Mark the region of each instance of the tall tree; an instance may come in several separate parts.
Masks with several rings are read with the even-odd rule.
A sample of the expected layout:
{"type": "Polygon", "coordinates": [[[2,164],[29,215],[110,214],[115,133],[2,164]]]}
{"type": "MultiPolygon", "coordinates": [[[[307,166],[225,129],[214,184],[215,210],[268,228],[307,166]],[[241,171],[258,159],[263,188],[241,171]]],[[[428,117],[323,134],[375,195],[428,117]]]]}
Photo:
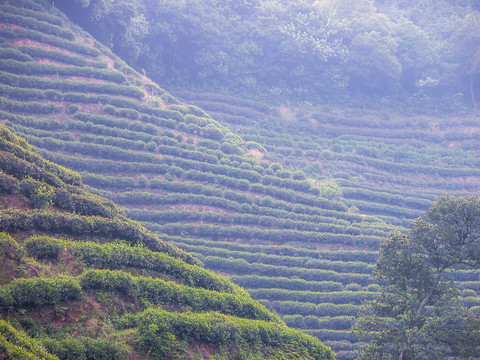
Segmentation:
{"type": "Polygon", "coordinates": [[[480,317],[462,305],[453,281],[456,269],[480,267],[480,197],[466,197],[454,198],[445,196],[439,198],[423,218],[417,219],[410,230],[403,234],[395,232],[382,244],[374,275],[384,286],[378,299],[366,304],[354,328],[357,335],[368,342],[362,350],[360,359],[396,359],[400,360],[423,359],[446,359],[452,356],[466,358],[480,355],[480,317]]]}
{"type": "Polygon", "coordinates": [[[477,110],[478,103],[477,94],[479,90],[478,79],[480,72],[480,16],[476,14],[471,14],[464,18],[461,27],[456,31],[452,37],[452,41],[455,45],[456,49],[457,59],[461,67],[460,71],[468,77],[468,86],[473,107],[477,110]]]}

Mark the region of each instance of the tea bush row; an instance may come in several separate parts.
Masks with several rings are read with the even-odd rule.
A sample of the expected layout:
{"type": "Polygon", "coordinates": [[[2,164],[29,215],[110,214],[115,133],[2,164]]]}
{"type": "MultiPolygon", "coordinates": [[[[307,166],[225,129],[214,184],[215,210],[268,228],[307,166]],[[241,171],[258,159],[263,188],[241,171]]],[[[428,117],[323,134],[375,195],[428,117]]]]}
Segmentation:
{"type": "MultiPolygon", "coordinates": [[[[42,89],[46,90],[51,89],[62,91],[89,92],[104,94],[121,95],[141,99],[144,95],[142,91],[135,87],[113,84],[115,83],[101,83],[86,81],[60,80],[43,78],[35,76],[21,75],[16,75],[5,72],[0,72],[0,81],[5,84],[11,86],[15,86],[27,88],[42,89]]],[[[63,100],[67,100],[67,98],[64,94],[63,100]]],[[[55,104],[46,104],[50,106],[55,104]]]]}
{"type": "Polygon", "coordinates": [[[81,242],[56,239],[44,236],[35,236],[25,240],[24,247],[28,254],[40,260],[44,259],[52,261],[58,260],[63,251],[67,251],[71,255],[90,265],[105,269],[121,269],[134,268],[151,270],[167,274],[189,286],[200,287],[209,290],[244,293],[223,277],[196,265],[190,265],[179,259],[164,253],[155,252],[140,246],[133,247],[122,243],[110,243],[100,244],[92,242],[81,242]]]}
{"type": "Polygon", "coordinates": [[[138,276],[133,276],[124,271],[118,270],[87,270],[80,276],[80,282],[83,289],[88,290],[116,291],[129,298],[137,302],[141,301],[145,301],[150,304],[164,304],[180,306],[186,306],[196,312],[205,311],[219,311],[226,314],[252,319],[275,321],[281,321],[264,307],[250,298],[248,294],[239,294],[225,293],[199,288],[193,288],[157,278],[153,278],[138,276]]]}
{"type": "Polygon", "coordinates": [[[51,45],[84,55],[94,57],[100,56],[100,52],[96,48],[89,46],[83,44],[78,42],[66,40],[66,39],[54,35],[50,35],[43,32],[25,28],[17,27],[19,28],[6,28],[0,29],[0,35],[5,38],[12,39],[21,39],[25,38],[51,45]]]}
{"type": "Polygon", "coordinates": [[[345,273],[338,273],[330,270],[310,269],[290,267],[290,268],[278,266],[254,263],[249,263],[243,259],[227,259],[219,257],[208,256],[204,258],[204,262],[207,267],[216,271],[220,271],[237,275],[248,274],[254,273],[261,276],[282,277],[297,277],[301,279],[313,281],[332,281],[339,282],[345,285],[352,283],[357,283],[364,287],[375,282],[370,276],[365,274],[345,273]]]}
{"type": "Polygon", "coordinates": [[[75,34],[71,30],[55,25],[54,25],[28,17],[17,15],[12,14],[5,12],[0,12],[0,21],[12,24],[42,32],[48,34],[53,35],[69,40],[75,40],[75,34]]]}
{"type": "Polygon", "coordinates": [[[139,327],[140,338],[147,334],[150,339],[159,335],[156,331],[163,331],[167,330],[175,336],[188,342],[205,342],[213,346],[243,343],[255,345],[275,347],[279,349],[285,348],[284,356],[290,347],[294,345],[298,352],[295,357],[315,354],[319,359],[333,359],[333,355],[329,349],[319,342],[297,330],[289,329],[285,325],[269,322],[237,318],[215,313],[204,313],[200,314],[187,312],[177,313],[154,309],[148,309],[142,313],[124,316],[120,322],[120,328],[128,328],[139,327]],[[165,326],[163,327],[151,327],[156,324],[161,324],[165,326]],[[153,333],[147,330],[156,329],[153,333]]]}
{"type": "Polygon", "coordinates": [[[31,63],[25,63],[13,60],[0,60],[0,67],[4,71],[10,72],[19,75],[47,75],[70,76],[101,79],[121,84],[125,82],[126,78],[124,74],[120,72],[92,67],[89,67],[87,62],[84,66],[67,66],[62,66],[35,62],[31,63]]]}
{"type": "Polygon", "coordinates": [[[200,253],[204,256],[216,256],[228,258],[237,258],[244,259],[252,263],[259,263],[272,265],[276,265],[280,264],[285,267],[299,267],[309,269],[315,269],[332,270],[338,272],[365,274],[372,274],[373,265],[357,261],[339,261],[319,259],[313,259],[306,257],[302,257],[282,255],[272,255],[252,252],[221,249],[215,247],[196,245],[183,245],[182,248],[189,252],[193,252],[200,253]]]}
{"type": "Polygon", "coordinates": [[[344,291],[324,292],[302,291],[279,289],[249,289],[249,293],[256,299],[263,299],[271,301],[284,301],[288,300],[291,301],[317,303],[351,304],[359,305],[366,300],[373,300],[378,297],[379,293],[366,291],[344,291]]]}
{"type": "Polygon", "coordinates": [[[300,302],[288,300],[286,301],[260,301],[269,308],[274,310],[278,313],[284,315],[301,315],[305,316],[312,315],[319,317],[330,316],[330,317],[345,316],[357,316],[361,309],[361,305],[349,304],[317,303],[300,302]]]}
{"type": "Polygon", "coordinates": [[[42,278],[14,279],[7,285],[0,286],[0,308],[6,309],[11,308],[34,308],[46,305],[54,305],[60,302],[70,300],[79,300],[82,295],[82,289],[78,281],[71,277],[58,277],[54,278],[42,278]]]}
{"type": "MultiPolygon", "coordinates": [[[[246,226],[225,226],[213,224],[191,223],[169,223],[161,225],[150,223],[147,225],[151,230],[177,236],[183,233],[198,236],[205,236],[210,238],[233,237],[247,239],[259,239],[271,242],[282,243],[286,243],[292,241],[306,243],[340,244],[371,249],[377,249],[384,238],[365,235],[334,234],[326,232],[303,231],[295,230],[265,229],[246,226]]],[[[166,204],[185,203],[192,204],[197,203],[188,197],[182,202],[179,197],[174,197],[167,195],[155,204],[166,204]]],[[[202,205],[216,206],[221,203],[221,198],[216,201],[211,201],[201,202],[202,205]]],[[[244,204],[240,206],[239,212],[249,213],[249,208],[244,204]]],[[[231,210],[234,209],[224,206],[221,207],[231,210]]]]}
{"type": "Polygon", "coordinates": [[[36,210],[24,211],[17,209],[3,210],[0,219],[0,231],[12,232],[36,230],[80,236],[93,236],[106,237],[112,239],[122,239],[132,244],[143,244],[154,251],[166,252],[172,256],[180,258],[191,264],[199,264],[198,260],[181,250],[164,242],[134,222],[120,218],[110,219],[97,216],[83,216],[61,212],[54,212],[46,210],[36,210]]]}
{"type": "Polygon", "coordinates": [[[379,254],[375,251],[366,251],[354,250],[350,251],[342,250],[314,250],[305,248],[301,248],[285,245],[272,246],[268,245],[245,244],[228,242],[214,241],[210,241],[199,239],[190,239],[182,237],[169,237],[165,235],[167,240],[182,246],[185,244],[219,248],[220,249],[253,253],[258,253],[297,257],[306,257],[316,259],[322,259],[336,261],[357,261],[372,264],[376,262],[379,254]]]}
{"type": "Polygon", "coordinates": [[[257,288],[276,288],[293,290],[326,292],[333,291],[341,291],[344,287],[342,283],[333,281],[309,281],[301,279],[292,279],[285,277],[272,277],[253,275],[242,275],[244,276],[235,275],[229,277],[232,282],[244,288],[254,289],[257,288]]]}
{"type": "Polygon", "coordinates": [[[323,317],[319,317],[312,315],[303,316],[301,315],[285,315],[282,319],[288,326],[296,328],[305,329],[319,329],[342,330],[348,330],[352,327],[355,322],[356,318],[353,316],[343,316],[333,317],[327,316],[323,317]]]}
{"type": "Polygon", "coordinates": [[[37,360],[59,360],[57,356],[51,355],[39,341],[30,337],[24,332],[15,328],[9,323],[2,319],[0,322],[0,347],[2,354],[8,359],[37,360]]]}
{"type": "Polygon", "coordinates": [[[43,181],[50,185],[57,187],[68,187],[69,184],[76,186],[81,185],[81,179],[76,173],[58,166],[56,168],[53,164],[42,159],[37,154],[22,148],[11,143],[2,138],[0,141],[0,170],[17,178],[21,179],[27,176],[43,181]]]}

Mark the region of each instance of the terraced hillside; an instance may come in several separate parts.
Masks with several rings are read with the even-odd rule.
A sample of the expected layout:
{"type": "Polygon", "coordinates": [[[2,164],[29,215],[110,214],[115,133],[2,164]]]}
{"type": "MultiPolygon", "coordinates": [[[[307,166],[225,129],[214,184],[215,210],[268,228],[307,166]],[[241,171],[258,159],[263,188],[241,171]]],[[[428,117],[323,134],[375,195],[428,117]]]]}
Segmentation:
{"type": "MultiPolygon", "coordinates": [[[[49,3],[20,0],[13,6],[2,0],[0,8],[0,34],[3,40],[0,52],[1,119],[6,126],[25,137],[48,159],[80,172],[87,189],[104,196],[121,205],[128,216],[140,221],[166,241],[193,253],[205,263],[206,267],[231,276],[233,281],[249,289],[253,297],[275,311],[289,324],[317,336],[333,347],[340,359],[354,358],[359,344],[348,330],[353,321],[362,300],[375,297],[379,287],[369,277],[379,244],[393,228],[377,218],[363,215],[321,186],[315,186],[302,171],[290,172],[274,161],[275,149],[268,153],[258,142],[246,141],[216,121],[199,107],[182,103],[128,67],[110,52],[72,24],[49,3]]],[[[478,274],[465,272],[461,274],[471,306],[477,304],[478,274]]],[[[265,108],[260,107],[248,115],[251,120],[265,108]]]]}
{"type": "Polygon", "coordinates": [[[177,95],[184,100],[202,107],[223,124],[248,141],[258,142],[283,165],[292,171],[303,170],[307,175],[328,182],[332,180],[340,186],[343,197],[348,205],[358,208],[361,213],[376,216],[390,223],[406,226],[430,206],[435,197],[447,193],[462,195],[467,194],[478,194],[480,190],[480,121],[472,115],[445,117],[392,115],[381,110],[373,111],[354,109],[340,110],[321,106],[305,105],[300,108],[286,108],[269,106],[262,103],[214,94],[200,94],[183,91],[177,95]]]}
{"type": "Polygon", "coordinates": [[[78,174],[44,160],[26,141],[0,126],[0,322],[0,358],[5,359],[115,359],[183,358],[195,355],[196,359],[217,356],[224,358],[278,358],[278,354],[293,359],[333,359],[332,352],[316,339],[289,328],[275,315],[251,298],[248,293],[225,278],[205,269],[197,259],[177,248],[164,242],[150,232],[125,217],[122,210],[109,201],[86,192],[78,174]]]}
{"type": "MultiPolygon", "coordinates": [[[[267,274],[259,257],[271,245],[286,245],[304,249],[328,249],[324,260],[306,264],[301,254],[292,271],[309,273],[304,286],[319,296],[316,304],[324,302],[322,293],[337,297],[329,302],[350,303],[352,294],[346,287],[353,283],[370,284],[367,274],[359,274],[351,267],[343,267],[341,261],[355,256],[357,249],[375,250],[391,228],[376,219],[350,213],[342,202],[321,197],[320,190],[312,185],[301,172],[291,173],[272,161],[261,146],[252,142],[246,142],[219,124],[198,107],[182,104],[146,79],[136,73],[87,35],[75,28],[49,4],[46,12],[40,3],[24,0],[14,7],[3,2],[1,6],[1,33],[3,40],[0,58],[1,117],[6,126],[27,138],[48,159],[81,172],[83,180],[90,189],[111,199],[125,208],[126,213],[166,239],[197,253],[211,268],[230,275],[247,276],[258,275],[269,279],[273,287],[282,291],[290,288],[283,278],[288,275],[279,258],[267,259],[274,262],[267,274]],[[222,252],[226,243],[247,246],[242,252],[222,252]],[[317,282],[336,281],[332,286],[315,287],[317,282]],[[330,259],[338,256],[338,261],[330,265],[330,259]],[[254,256],[246,260],[238,256],[254,256]]],[[[256,296],[281,315],[298,315],[301,311],[283,310],[280,304],[257,291],[256,296]]],[[[335,329],[323,321],[313,329],[335,329]]],[[[354,301],[358,304],[364,295],[368,298],[373,294],[358,293],[354,301]]],[[[335,334],[335,338],[352,337],[344,331],[335,334]]]]}

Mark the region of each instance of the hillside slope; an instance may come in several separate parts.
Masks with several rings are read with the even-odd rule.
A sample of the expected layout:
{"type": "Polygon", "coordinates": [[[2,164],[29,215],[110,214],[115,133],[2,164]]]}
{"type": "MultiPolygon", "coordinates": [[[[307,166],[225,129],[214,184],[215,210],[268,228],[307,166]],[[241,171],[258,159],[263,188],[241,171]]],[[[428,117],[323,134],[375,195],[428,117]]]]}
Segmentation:
{"type": "MultiPolygon", "coordinates": [[[[216,121],[199,107],[182,103],[127,66],[107,49],[72,24],[49,3],[20,0],[13,6],[1,0],[0,35],[3,40],[0,52],[0,117],[5,125],[28,139],[45,158],[80,172],[87,189],[111,199],[124,208],[126,215],[139,221],[166,241],[193,253],[204,262],[206,267],[230,276],[233,281],[247,288],[253,297],[278,313],[289,325],[306,330],[338,350],[338,358],[353,358],[359,343],[349,331],[362,301],[376,297],[379,286],[369,277],[379,244],[393,228],[377,218],[363,215],[308,180],[303,172],[288,172],[258,143],[244,140],[216,121]]],[[[477,280],[474,274],[466,273],[463,281],[477,280]]],[[[473,292],[477,283],[471,282],[464,285],[473,292]]]]}
{"type": "Polygon", "coordinates": [[[43,159],[32,147],[0,125],[0,245],[0,358],[6,359],[91,359],[208,358],[214,355],[230,358],[277,358],[278,354],[290,359],[333,359],[332,352],[317,340],[287,327],[278,317],[256,302],[242,289],[224,278],[204,269],[198,260],[161,240],[123,215],[123,211],[109,201],[86,192],[77,174],[43,159]]]}
{"type": "MultiPolygon", "coordinates": [[[[7,1],[0,1],[0,35],[3,40],[0,52],[0,117],[6,126],[28,139],[45,158],[80,172],[89,189],[110,199],[124,207],[127,215],[139,221],[166,240],[195,253],[211,269],[236,277],[235,281],[246,284],[252,276],[261,276],[260,291],[253,291],[258,285],[248,285],[255,297],[282,316],[314,316],[319,319],[311,327],[317,336],[328,341],[346,340],[357,343],[346,330],[340,330],[330,316],[345,316],[343,310],[335,313],[301,309],[297,306],[286,308],[283,300],[273,299],[264,291],[308,290],[313,303],[356,304],[348,315],[353,316],[361,300],[376,295],[366,292],[375,248],[392,228],[377,219],[350,213],[342,201],[322,196],[321,191],[310,183],[302,172],[292,173],[273,161],[263,148],[254,142],[246,142],[214,120],[200,108],[182,103],[128,67],[108,50],[72,24],[49,3],[22,0],[12,5],[7,1]],[[368,264],[357,264],[359,249],[368,250],[368,264]],[[355,294],[346,287],[365,286],[365,291],[355,294]],[[285,277],[297,276],[302,281],[286,282],[285,277]],[[354,261],[353,266],[344,266],[344,261],[354,261]]],[[[353,345],[349,343],[335,349],[349,353],[353,345]]],[[[306,301],[287,292],[283,298],[306,301]]],[[[340,327],[344,329],[353,321],[351,317],[340,327]]]]}
{"type": "Polygon", "coordinates": [[[405,226],[428,209],[435,197],[448,193],[461,195],[476,194],[480,191],[480,143],[479,120],[472,115],[444,116],[403,116],[382,110],[372,111],[357,109],[336,109],[319,105],[305,104],[297,108],[280,107],[217,94],[184,92],[177,93],[181,99],[202,107],[223,124],[246,140],[260,143],[286,167],[292,170],[302,169],[310,176],[319,180],[332,179],[340,186],[342,195],[348,205],[358,208],[361,213],[376,216],[388,222],[405,226]]]}

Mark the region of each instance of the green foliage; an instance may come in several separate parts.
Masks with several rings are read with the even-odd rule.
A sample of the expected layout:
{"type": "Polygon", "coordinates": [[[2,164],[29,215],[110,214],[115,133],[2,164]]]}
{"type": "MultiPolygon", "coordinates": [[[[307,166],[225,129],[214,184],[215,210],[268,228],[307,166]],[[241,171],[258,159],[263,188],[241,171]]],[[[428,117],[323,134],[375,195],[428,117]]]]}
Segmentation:
{"type": "Polygon", "coordinates": [[[90,290],[116,291],[136,302],[142,300],[155,305],[162,304],[186,306],[197,312],[206,311],[219,311],[223,313],[251,319],[257,319],[280,322],[279,318],[275,316],[258,303],[254,301],[246,294],[230,294],[196,288],[192,288],[163,280],[145,277],[135,277],[124,271],[98,270],[88,270],[81,275],[80,282],[84,290],[90,290]]]}
{"type": "Polygon", "coordinates": [[[445,348],[461,357],[475,356],[478,350],[477,345],[480,340],[479,319],[458,301],[458,295],[451,283],[449,270],[454,270],[461,266],[467,265],[478,268],[479,264],[477,253],[479,242],[478,236],[480,215],[480,200],[474,196],[455,198],[445,196],[437,199],[424,218],[418,218],[410,230],[405,234],[394,233],[382,244],[375,272],[376,278],[386,282],[379,299],[366,305],[356,325],[356,333],[361,338],[367,338],[370,342],[362,350],[361,358],[368,359],[388,356],[392,358],[419,358],[434,359],[447,358],[445,348]]]}
{"type": "Polygon", "coordinates": [[[52,204],[53,192],[54,191],[50,188],[45,187],[47,186],[39,186],[34,192],[31,197],[32,207],[36,209],[43,209],[52,204]]]}
{"type": "MultiPolygon", "coordinates": [[[[38,76],[16,75],[10,73],[0,72],[0,81],[7,85],[38,89],[52,89],[60,91],[89,92],[102,94],[119,95],[140,99],[145,95],[140,89],[135,87],[120,85],[113,83],[99,83],[88,81],[61,80],[42,78],[38,76]]],[[[18,105],[16,106],[10,102],[3,100],[2,104],[2,108],[27,111],[31,109],[40,110],[45,113],[58,111],[59,107],[52,104],[44,105],[43,109],[38,103],[18,105]]],[[[67,97],[64,97],[64,100],[73,101],[67,97]]],[[[58,56],[56,54],[51,56],[58,56]]]]}
{"type": "Polygon", "coordinates": [[[69,40],[75,39],[75,35],[71,30],[67,29],[41,21],[31,18],[4,12],[0,12],[0,19],[5,22],[33,29],[48,34],[57,36],[69,40]]]}
{"type": "Polygon", "coordinates": [[[166,274],[175,279],[189,286],[200,287],[221,292],[243,293],[242,291],[224,278],[197,265],[190,265],[181,260],[164,253],[154,252],[142,246],[130,246],[123,243],[115,243],[99,244],[91,242],[76,242],[56,239],[44,236],[36,236],[26,239],[24,246],[29,255],[41,260],[58,260],[60,254],[64,251],[90,265],[101,268],[110,269],[122,269],[131,268],[151,270],[166,274]]]}
{"type": "Polygon", "coordinates": [[[117,344],[110,338],[102,338],[94,339],[86,337],[81,337],[75,338],[69,336],[60,340],[52,338],[43,338],[42,342],[47,349],[61,360],[122,360],[127,358],[128,354],[128,350],[125,345],[117,344]]]}
{"type": "Polygon", "coordinates": [[[23,258],[25,254],[23,248],[17,244],[17,242],[9,235],[5,233],[0,233],[0,252],[1,256],[14,261],[19,262],[23,258]]]}
{"type": "Polygon", "coordinates": [[[175,336],[190,342],[204,341],[214,346],[231,344],[246,343],[252,346],[257,345],[271,347],[279,347],[284,351],[284,355],[289,358],[295,355],[289,351],[290,346],[294,346],[296,358],[315,359],[334,359],[333,353],[317,340],[296,330],[288,329],[285,325],[262,321],[244,319],[227,316],[217,313],[209,313],[197,314],[188,312],[180,313],[173,313],[162,310],[150,309],[138,314],[125,316],[119,324],[123,327],[139,327],[140,337],[152,336],[153,330],[157,336],[170,332],[175,336]],[[150,326],[153,324],[163,324],[160,326],[150,326]]]}
{"type": "Polygon", "coordinates": [[[168,327],[164,324],[156,324],[152,323],[147,326],[143,327],[141,332],[138,337],[137,342],[143,353],[159,358],[173,358],[179,355],[180,348],[176,341],[175,335],[168,331],[168,327]]]}
{"type": "Polygon", "coordinates": [[[54,305],[67,300],[79,300],[82,294],[82,290],[78,281],[70,277],[58,277],[49,279],[38,278],[22,279],[15,279],[7,285],[2,286],[0,304],[5,307],[23,308],[21,307],[33,308],[46,305],[54,305]]]}
{"type": "Polygon", "coordinates": [[[10,359],[35,360],[39,359],[44,360],[58,360],[58,357],[49,353],[38,340],[31,338],[22,331],[16,329],[5,320],[0,320],[0,353],[10,359]]]}
{"type": "Polygon", "coordinates": [[[26,211],[12,209],[3,211],[0,220],[0,231],[8,231],[13,232],[23,230],[36,230],[58,232],[71,235],[83,236],[88,235],[122,239],[133,244],[143,244],[152,250],[169,253],[171,255],[184,259],[187,263],[198,264],[198,260],[192,256],[179,249],[167,244],[151,233],[134,222],[119,218],[111,219],[105,218],[98,216],[82,216],[66,213],[56,213],[44,210],[26,211]]]}

